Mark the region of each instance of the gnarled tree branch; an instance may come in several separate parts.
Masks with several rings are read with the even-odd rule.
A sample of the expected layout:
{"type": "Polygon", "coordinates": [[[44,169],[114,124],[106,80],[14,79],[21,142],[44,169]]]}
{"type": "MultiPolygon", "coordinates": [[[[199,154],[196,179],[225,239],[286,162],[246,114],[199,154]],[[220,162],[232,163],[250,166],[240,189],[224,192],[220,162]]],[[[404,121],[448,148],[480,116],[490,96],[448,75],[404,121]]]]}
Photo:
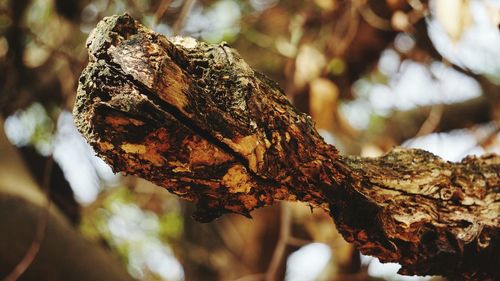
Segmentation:
{"type": "Polygon", "coordinates": [[[344,238],[356,244],[363,253],[373,255],[386,262],[400,262],[402,274],[437,274],[457,278],[480,279],[499,277],[492,260],[499,256],[500,156],[469,157],[460,163],[449,163],[425,151],[399,148],[380,158],[342,157],[335,148],[325,143],[316,131],[310,117],[297,111],[287,100],[279,86],[249,67],[236,52],[225,44],[211,45],[188,38],[166,38],[147,29],[127,15],[105,18],[92,33],[87,42],[91,61],[81,75],[74,115],[78,128],[100,156],[115,170],[143,177],[190,201],[196,202],[198,210],[194,216],[201,221],[209,221],[229,211],[249,216],[252,209],[272,204],[274,200],[299,200],[329,211],[344,238]]]}

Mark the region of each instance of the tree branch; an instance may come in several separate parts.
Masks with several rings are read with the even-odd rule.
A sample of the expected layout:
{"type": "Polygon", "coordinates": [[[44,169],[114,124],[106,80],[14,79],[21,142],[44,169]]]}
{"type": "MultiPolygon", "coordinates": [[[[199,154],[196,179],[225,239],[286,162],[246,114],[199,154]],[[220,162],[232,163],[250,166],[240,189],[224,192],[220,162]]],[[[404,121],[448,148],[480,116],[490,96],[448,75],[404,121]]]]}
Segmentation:
{"type": "Polygon", "coordinates": [[[362,253],[373,255],[385,262],[400,262],[402,274],[433,274],[472,279],[493,279],[499,275],[492,261],[499,256],[500,157],[494,155],[466,159],[459,163],[449,163],[425,151],[399,148],[380,158],[364,158],[340,155],[335,148],[325,143],[316,131],[310,117],[297,111],[288,101],[279,86],[248,66],[235,51],[225,44],[211,45],[188,38],[166,38],[147,29],[127,15],[104,18],[87,40],[90,62],[81,75],[74,115],[78,128],[97,153],[109,163],[113,169],[145,178],[196,204],[198,209],[194,216],[201,221],[209,221],[227,212],[239,213],[249,217],[252,209],[272,204],[274,200],[298,200],[329,211],[344,238],[356,244],[362,253]]]}
{"type": "Polygon", "coordinates": [[[487,98],[480,96],[480,97],[457,103],[426,106],[419,107],[408,111],[395,111],[388,117],[380,136],[387,138],[388,135],[395,143],[401,143],[418,135],[419,130],[436,106],[442,109],[439,120],[436,122],[434,131],[443,132],[450,131],[456,129],[464,128],[479,124],[486,123],[491,120],[494,109],[494,104],[487,98]]]}

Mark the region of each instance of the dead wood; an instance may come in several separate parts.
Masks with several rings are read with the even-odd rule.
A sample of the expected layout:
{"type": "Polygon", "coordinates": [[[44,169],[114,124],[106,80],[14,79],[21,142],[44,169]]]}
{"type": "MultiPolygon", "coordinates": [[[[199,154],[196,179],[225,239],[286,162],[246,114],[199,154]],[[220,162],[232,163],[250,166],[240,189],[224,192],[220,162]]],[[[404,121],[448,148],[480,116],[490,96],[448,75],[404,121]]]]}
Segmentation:
{"type": "Polygon", "coordinates": [[[316,131],[310,117],[297,111],[288,101],[279,86],[251,68],[236,52],[225,44],[211,45],[188,38],[167,38],[144,27],[127,15],[104,18],[87,40],[90,60],[80,79],[74,115],[78,128],[95,150],[114,170],[148,179],[185,199],[195,202],[198,208],[195,217],[201,221],[210,221],[227,212],[239,213],[249,217],[253,209],[271,204],[276,200],[298,200],[328,211],[345,239],[356,244],[362,253],[375,256],[385,262],[400,262],[402,274],[443,275],[451,278],[483,280],[499,278],[499,271],[493,261],[499,257],[500,157],[495,155],[468,158],[459,163],[446,162],[432,154],[421,150],[397,148],[381,158],[364,158],[340,155],[334,147],[326,144],[316,131]]]}

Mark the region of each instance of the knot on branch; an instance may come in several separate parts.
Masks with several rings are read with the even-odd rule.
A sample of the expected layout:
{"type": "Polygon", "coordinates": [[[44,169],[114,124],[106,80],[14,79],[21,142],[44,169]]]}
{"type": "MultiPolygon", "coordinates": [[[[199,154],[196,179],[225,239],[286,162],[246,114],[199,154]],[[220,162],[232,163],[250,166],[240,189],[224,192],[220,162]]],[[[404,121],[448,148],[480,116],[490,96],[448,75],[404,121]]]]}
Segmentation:
{"type": "Polygon", "coordinates": [[[302,199],[316,205],[325,204],[325,199],[314,198],[322,195],[306,190],[312,187],[322,161],[332,161],[338,155],[333,146],[322,150],[324,157],[318,157],[317,147],[327,147],[314,129],[310,117],[294,110],[279,87],[261,74],[254,72],[236,51],[223,44],[208,44],[189,38],[176,37],[168,39],[145,28],[127,15],[106,18],[100,22],[87,41],[90,60],[81,77],[74,113],[77,126],[100,155],[117,171],[138,175],[167,188],[172,192],[198,204],[197,218],[203,221],[211,220],[226,212],[234,212],[249,216],[252,209],[269,204],[275,199],[302,199]]]}

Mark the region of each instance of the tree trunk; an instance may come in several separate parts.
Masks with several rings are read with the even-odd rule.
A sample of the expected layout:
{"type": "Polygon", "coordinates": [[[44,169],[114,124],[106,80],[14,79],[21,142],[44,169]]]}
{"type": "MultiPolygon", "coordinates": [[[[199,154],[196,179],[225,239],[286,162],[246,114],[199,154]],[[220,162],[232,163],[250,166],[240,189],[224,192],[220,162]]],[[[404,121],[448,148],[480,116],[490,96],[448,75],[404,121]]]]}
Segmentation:
{"type": "Polygon", "coordinates": [[[35,181],[30,175],[19,155],[8,141],[3,132],[3,120],[0,119],[0,257],[0,280],[14,280],[12,279],[5,279],[21,261],[36,238],[39,225],[47,213],[46,222],[39,249],[36,253],[33,260],[18,280],[29,280],[50,281],[65,280],[84,281],[88,280],[103,281],[129,281],[133,280],[118,259],[98,246],[88,241],[71,225],[60,211],[53,206],[47,211],[46,198],[35,181]]]}
{"type": "Polygon", "coordinates": [[[147,29],[127,15],[104,18],[87,40],[90,62],[81,75],[74,115],[78,128],[99,155],[117,171],[137,175],[153,182],[184,198],[197,204],[196,218],[201,221],[209,221],[227,212],[239,213],[249,217],[252,209],[272,204],[274,200],[299,200],[328,211],[346,240],[355,243],[362,253],[375,256],[385,262],[400,262],[402,274],[435,274],[464,279],[495,279],[499,274],[492,261],[500,255],[499,238],[500,156],[469,157],[460,163],[448,163],[430,153],[421,150],[397,148],[381,158],[364,158],[340,155],[334,147],[326,144],[316,131],[310,117],[297,111],[288,101],[278,85],[249,67],[236,52],[225,44],[211,45],[188,38],[166,38],[147,29]]]}

